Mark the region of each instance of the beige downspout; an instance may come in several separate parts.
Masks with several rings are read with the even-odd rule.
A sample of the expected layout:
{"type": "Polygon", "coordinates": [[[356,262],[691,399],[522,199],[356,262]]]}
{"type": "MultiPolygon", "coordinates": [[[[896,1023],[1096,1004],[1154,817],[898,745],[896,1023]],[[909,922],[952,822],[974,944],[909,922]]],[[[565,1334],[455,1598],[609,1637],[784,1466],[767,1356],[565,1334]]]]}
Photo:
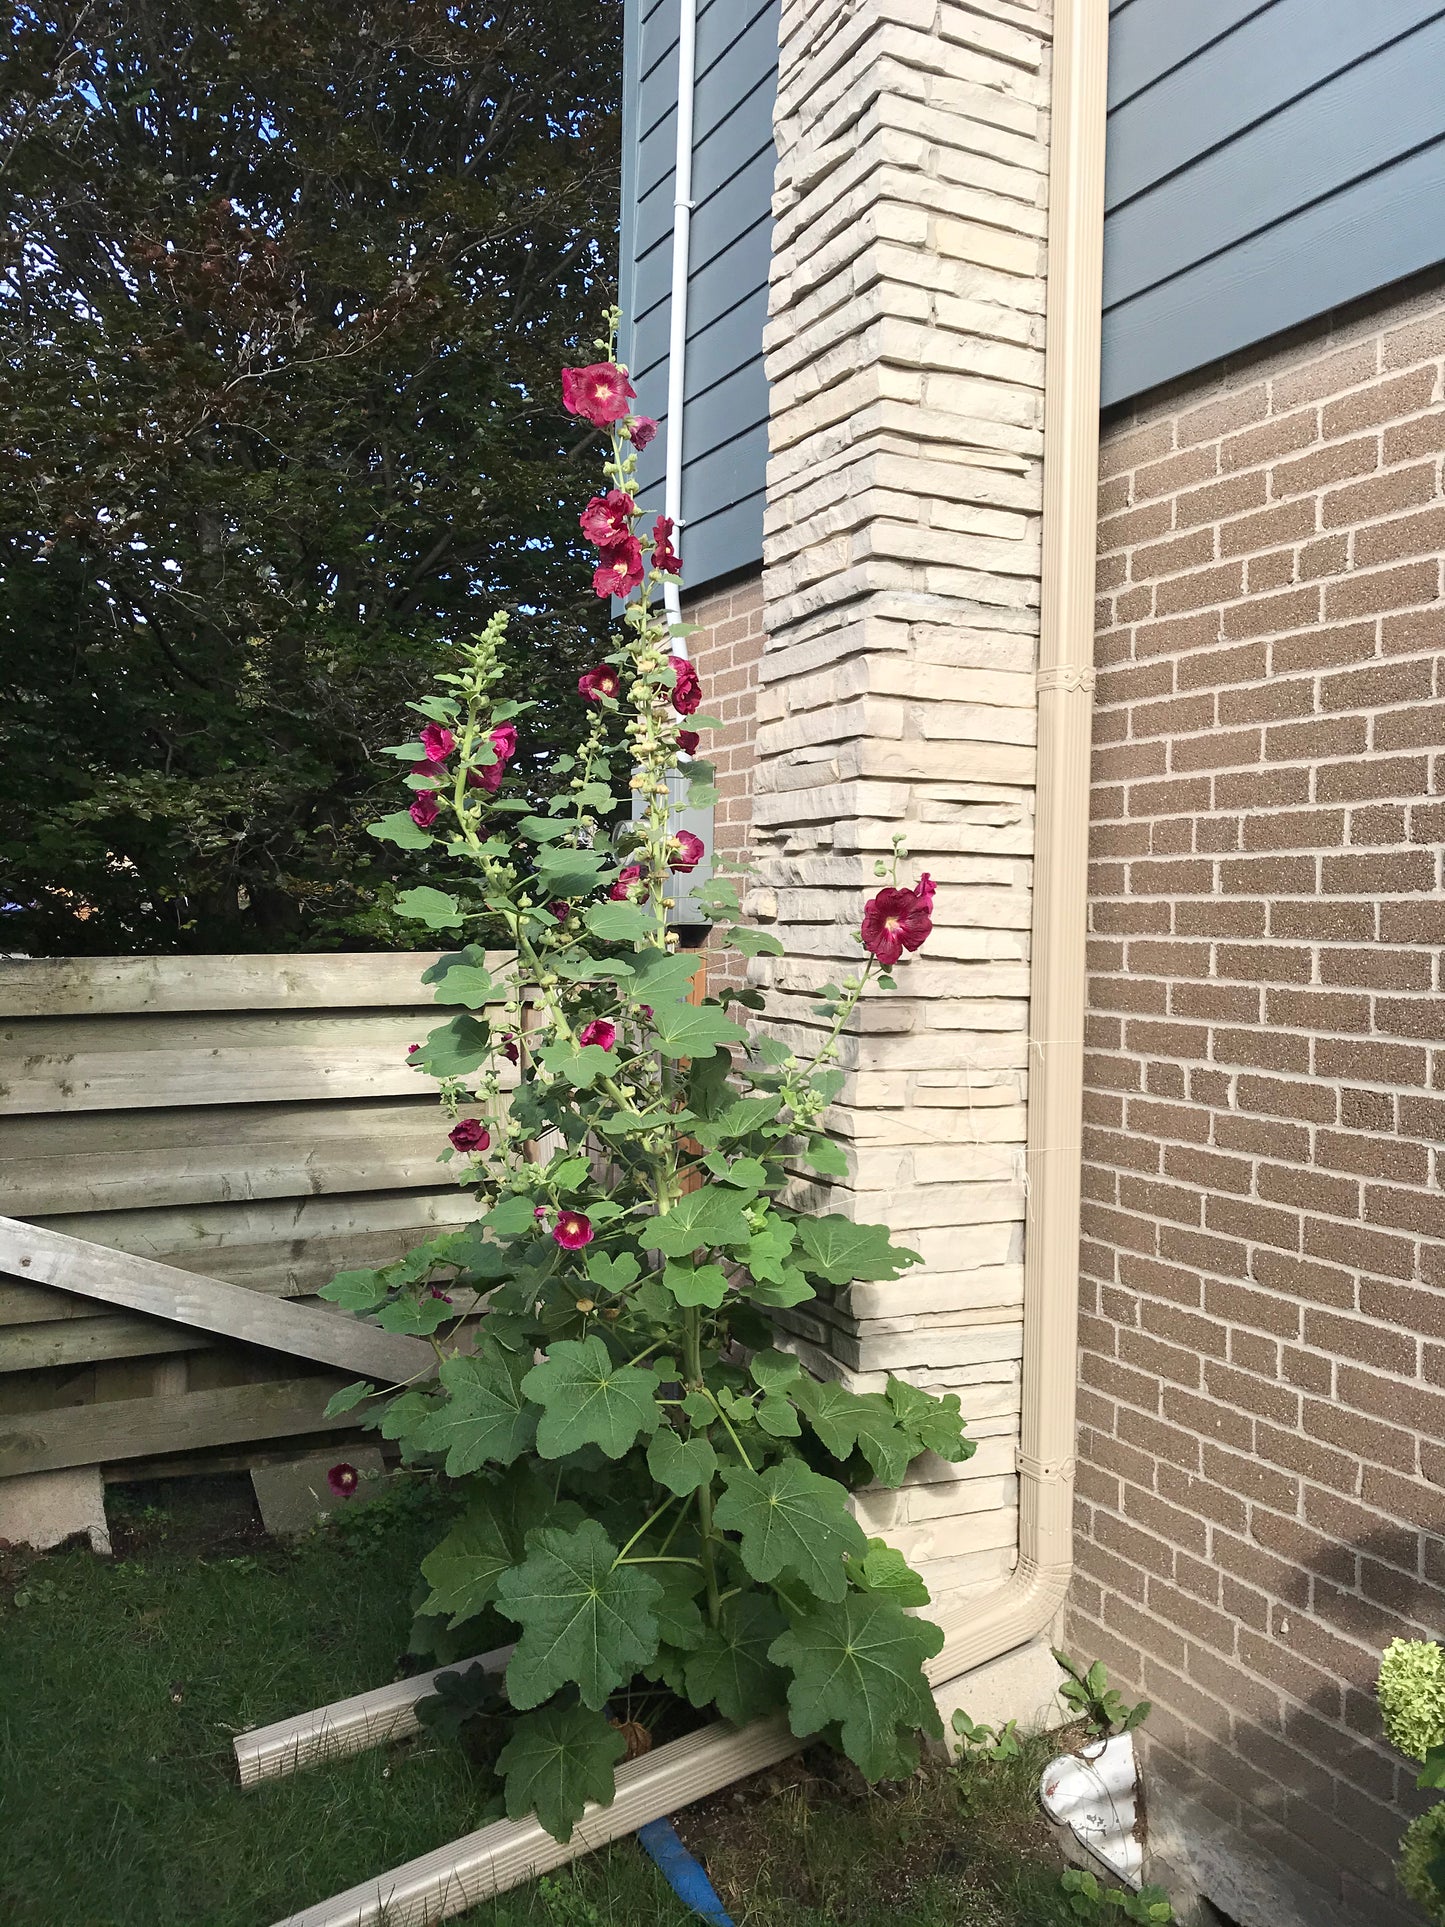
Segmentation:
{"type": "MultiPolygon", "coordinates": [[[[1108,10],[1107,0],[1055,0],[1046,361],[1042,622],[1039,673],[1037,812],[1031,994],[1019,1561],[1008,1582],[993,1594],[939,1612],[946,1643],[928,1671],[936,1688],[1036,1637],[1048,1627],[1065,1597],[1071,1576],[1086,894],[1108,10]]],[[[779,1717],[738,1730],[715,1724],[620,1768],[612,1806],[589,1806],[571,1841],[561,1846],[532,1821],[499,1822],[278,1923],[288,1927],[428,1927],[791,1754],[799,1744],[779,1717]]],[[[349,1752],[415,1726],[414,1710],[387,1690],[265,1730],[267,1760],[248,1779],[349,1752]]],[[[430,1687],[430,1677],[405,1684],[417,1695],[430,1687]]]]}
{"type": "Polygon", "coordinates": [[[1083,1026],[1098,452],[1108,0],[1056,0],[1050,172],[1036,835],[1031,963],[1019,1560],[1008,1582],[995,1593],[940,1614],[947,1642],[929,1670],[937,1686],[1040,1635],[1065,1599],[1071,1577],[1079,1247],[1083,1026]]]}

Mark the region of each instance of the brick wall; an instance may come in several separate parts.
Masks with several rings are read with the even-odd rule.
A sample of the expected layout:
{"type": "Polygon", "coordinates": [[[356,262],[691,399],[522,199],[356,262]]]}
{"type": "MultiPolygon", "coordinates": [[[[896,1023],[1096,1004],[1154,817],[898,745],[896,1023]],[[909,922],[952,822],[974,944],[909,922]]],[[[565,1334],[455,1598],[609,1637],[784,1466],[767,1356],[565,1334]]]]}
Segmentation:
{"type": "Polygon", "coordinates": [[[1106,430],[1102,461],[1081,1377],[1079,1563],[1071,1636],[1157,1702],[1148,1730],[1155,1762],[1247,1845],[1376,1922],[1396,1919],[1391,1862],[1412,1780],[1379,1741],[1371,1688],[1379,1647],[1396,1632],[1440,1634],[1445,1617],[1445,1023],[1441,843],[1445,822],[1445,611],[1442,607],[1445,295],[1438,287],[1354,317],[1159,399],[1106,430]]]}
{"type": "MultiPolygon", "coordinates": [[[[713,843],[716,854],[736,859],[747,853],[752,823],[752,774],[754,765],[758,672],[764,645],[761,573],[726,587],[706,591],[684,604],[684,618],[699,630],[688,638],[688,647],[702,683],[704,713],[722,719],[723,729],[706,732],[698,753],[714,762],[719,799],[715,807],[713,843]]],[[[714,944],[709,947],[709,978],[714,985],[742,982],[742,959],[714,944]]]]}

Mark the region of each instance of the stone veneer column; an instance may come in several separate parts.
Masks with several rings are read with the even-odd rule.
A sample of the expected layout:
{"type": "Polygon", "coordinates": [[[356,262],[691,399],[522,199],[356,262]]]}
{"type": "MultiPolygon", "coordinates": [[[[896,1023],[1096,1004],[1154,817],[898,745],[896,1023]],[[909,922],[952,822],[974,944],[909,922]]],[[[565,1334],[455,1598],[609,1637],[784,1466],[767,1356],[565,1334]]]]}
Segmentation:
{"type": "Polygon", "coordinates": [[[776,133],[779,158],[767,365],[772,403],[754,830],[762,868],[752,907],[777,919],[789,957],[761,969],[775,1023],[803,1039],[817,985],[854,966],[861,907],[896,831],[907,836],[910,878],[925,867],[939,884],[932,941],[900,974],[901,990],[865,1006],[831,1125],[849,1150],[849,1177],[832,1187],[825,1207],[890,1224],[926,1261],[895,1284],[858,1284],[837,1306],[789,1321],[805,1352],[860,1387],[881,1386],[886,1368],[961,1394],[979,1455],[957,1474],[937,1463],[903,1493],[868,1495],[863,1506],[941,1589],[988,1587],[1013,1565],[1016,1547],[1030,874],[1039,595],[1049,10],[998,0],[783,0],[776,133]]]}

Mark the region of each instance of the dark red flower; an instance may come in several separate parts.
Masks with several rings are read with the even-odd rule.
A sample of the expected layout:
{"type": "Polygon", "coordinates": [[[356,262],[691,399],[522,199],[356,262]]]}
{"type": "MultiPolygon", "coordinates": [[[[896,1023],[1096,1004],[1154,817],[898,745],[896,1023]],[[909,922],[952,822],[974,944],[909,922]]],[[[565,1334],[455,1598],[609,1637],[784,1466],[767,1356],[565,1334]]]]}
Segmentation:
{"type": "Polygon", "coordinates": [[[420,1043],[411,1043],[407,1049],[407,1054],[409,1058],[421,1052],[422,1047],[420,1043]]]}
{"type": "Polygon", "coordinates": [[[514,1065],[518,1065],[520,1061],[520,1053],[515,1033],[506,1033],[503,1038],[501,1048],[503,1056],[514,1065]]]}
{"type": "Polygon", "coordinates": [[[634,890],[642,878],[643,874],[642,867],[635,865],[630,865],[623,868],[609,891],[609,899],[613,901],[631,901],[634,890]]]}
{"type": "Polygon", "coordinates": [[[628,535],[603,549],[600,565],[594,570],[593,587],[599,597],[626,597],[642,581],[644,573],[641,544],[635,536],[628,535]]]}
{"type": "Polygon", "coordinates": [[[636,514],[636,504],[632,497],[622,490],[614,488],[602,496],[593,496],[579,516],[579,525],[586,539],[600,549],[605,549],[631,535],[631,518],[636,514]]]}
{"type": "Polygon", "coordinates": [[[451,754],[455,746],[455,739],[451,730],[445,726],[431,721],[421,730],[419,739],[427,758],[434,762],[441,763],[451,754]]]}
{"type": "Polygon", "coordinates": [[[458,1121],[448,1134],[451,1144],[459,1151],[465,1153],[485,1151],[490,1145],[490,1132],[478,1119],[466,1118],[458,1121]]]}
{"type": "Polygon", "coordinates": [[[701,686],[693,665],[684,658],[672,654],[668,660],[675,673],[675,681],[671,696],[673,706],[679,715],[692,715],[701,705],[701,686]]]}
{"type": "Polygon", "coordinates": [[[439,812],[439,807],[435,792],[425,791],[417,794],[409,809],[409,816],[419,828],[428,829],[435,823],[439,812]]]}
{"type": "Polygon", "coordinates": [[[616,1026],[613,1022],[603,1019],[594,1019],[584,1025],[578,1035],[579,1044],[583,1046],[595,1045],[606,1051],[612,1051],[616,1038],[616,1026]]]}
{"type": "Polygon", "coordinates": [[[559,898],[548,903],[547,908],[550,913],[559,923],[567,920],[571,913],[571,905],[566,901],[559,898]]]}
{"type": "Polygon", "coordinates": [[[447,781],[449,773],[442,763],[430,760],[424,760],[410,765],[410,773],[416,775],[424,775],[439,782],[447,781]]]}
{"type": "Polygon", "coordinates": [[[673,873],[686,874],[694,869],[705,853],[705,846],[702,839],[690,831],[680,830],[673,840],[673,853],[669,857],[669,868],[673,873]]]}
{"type": "Polygon", "coordinates": [[[866,904],[863,917],[862,938],[864,947],[887,969],[896,964],[903,951],[917,951],[932,931],[932,920],[928,906],[916,890],[886,887],[866,904]]]}
{"type": "Polygon", "coordinates": [[[489,739],[498,759],[505,763],[515,755],[517,743],[517,732],[516,725],[509,721],[496,726],[490,731],[489,739]]]}
{"type": "Polygon", "coordinates": [[[677,741],[680,752],[690,756],[695,755],[699,747],[700,737],[697,731],[681,729],[677,733],[677,741]]]}
{"type": "Polygon", "coordinates": [[[672,543],[674,525],[672,519],[660,514],[656,519],[653,532],[652,566],[660,572],[671,575],[680,575],[682,570],[681,560],[672,543]]]}
{"type": "Polygon", "coordinates": [[[327,1483],[332,1493],[339,1498],[349,1498],[356,1492],[360,1481],[360,1475],[354,1466],[346,1462],[341,1462],[332,1466],[327,1473],[327,1483]]]}
{"type": "Polygon", "coordinates": [[[439,1300],[449,1305],[453,1303],[453,1298],[438,1286],[432,1284],[428,1289],[428,1296],[435,1300],[439,1300]]]}
{"type": "Polygon", "coordinates": [[[572,1211],[562,1211],[552,1232],[552,1237],[563,1249],[574,1250],[583,1248],[593,1240],[594,1232],[590,1221],[583,1213],[572,1211]]]}
{"type": "Polygon", "coordinates": [[[588,702],[595,702],[605,697],[616,699],[620,690],[620,678],[615,668],[606,664],[599,664],[578,678],[578,691],[588,702]]]}
{"type": "Polygon", "coordinates": [[[920,876],[914,888],[915,893],[931,917],[932,909],[936,893],[936,886],[928,873],[924,872],[920,876]]]}
{"type": "Polygon", "coordinates": [[[623,369],[610,362],[560,370],[564,409],[600,427],[607,427],[629,413],[628,404],[635,396],[635,392],[623,369]]]}
{"type": "Polygon", "coordinates": [[[469,768],[467,775],[467,787],[480,789],[495,795],[500,789],[508,763],[515,753],[517,737],[516,726],[509,722],[498,726],[490,732],[489,739],[496,756],[496,761],[488,766],[469,768]]]}
{"type": "Polygon", "coordinates": [[[643,415],[633,416],[627,431],[634,446],[640,451],[644,450],[654,439],[658,431],[658,423],[652,418],[643,415]]]}

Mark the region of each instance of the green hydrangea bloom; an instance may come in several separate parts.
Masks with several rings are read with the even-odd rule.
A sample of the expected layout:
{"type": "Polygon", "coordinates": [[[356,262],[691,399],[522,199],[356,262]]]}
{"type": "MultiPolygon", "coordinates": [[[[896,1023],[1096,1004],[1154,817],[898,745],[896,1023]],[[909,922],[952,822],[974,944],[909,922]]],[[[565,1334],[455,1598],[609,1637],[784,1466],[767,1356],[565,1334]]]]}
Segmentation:
{"type": "Polygon", "coordinates": [[[1399,1864],[1400,1881],[1406,1892],[1433,1921],[1445,1923],[1445,1899],[1429,1872],[1431,1865],[1445,1850],[1445,1802],[1412,1821],[1403,1839],[1399,1864]]]}
{"type": "Polygon", "coordinates": [[[1391,1743],[1407,1756],[1421,1762],[1431,1746],[1445,1743],[1445,1652],[1436,1642],[1396,1639],[1389,1644],[1382,1658],[1377,1689],[1386,1734],[1391,1743]]]}

